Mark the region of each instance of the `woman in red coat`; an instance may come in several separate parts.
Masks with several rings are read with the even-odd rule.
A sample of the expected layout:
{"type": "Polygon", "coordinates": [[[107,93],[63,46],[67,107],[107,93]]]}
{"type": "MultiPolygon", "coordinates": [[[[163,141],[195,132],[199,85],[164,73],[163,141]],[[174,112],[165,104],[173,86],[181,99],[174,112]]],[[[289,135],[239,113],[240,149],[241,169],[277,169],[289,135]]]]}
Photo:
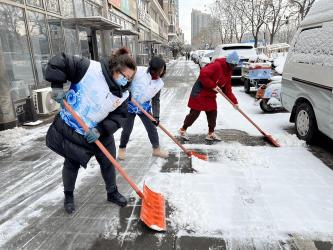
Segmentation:
{"type": "Polygon", "coordinates": [[[220,142],[221,138],[213,132],[216,125],[217,111],[216,94],[217,93],[216,88],[220,88],[234,104],[235,109],[238,105],[238,102],[232,91],[231,84],[231,80],[232,72],[239,62],[239,57],[237,52],[233,51],[224,58],[217,59],[205,67],[201,69],[199,77],[193,86],[190,98],[187,106],[191,109],[189,114],[185,118],[183,126],[178,131],[181,137],[188,141],[189,139],[186,133],[186,129],[192,125],[199,116],[201,111],[205,111],[208,123],[208,134],[205,140],[216,140],[220,142]]]}

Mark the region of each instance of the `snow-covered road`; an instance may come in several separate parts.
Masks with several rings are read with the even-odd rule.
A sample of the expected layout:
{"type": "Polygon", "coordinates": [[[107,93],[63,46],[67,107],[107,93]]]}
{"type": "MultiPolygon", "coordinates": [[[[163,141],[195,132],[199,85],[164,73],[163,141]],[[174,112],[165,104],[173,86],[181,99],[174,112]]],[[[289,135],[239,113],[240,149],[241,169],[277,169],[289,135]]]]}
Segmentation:
{"type": "MultiPolygon", "coordinates": [[[[197,239],[199,245],[207,239],[218,239],[203,246],[210,247],[224,247],[234,249],[245,247],[266,248],[287,248],[317,247],[316,242],[333,241],[333,171],[314,155],[304,143],[291,133],[293,125],[289,123],[289,113],[263,114],[254,99],[243,92],[242,87],[234,87],[234,92],[243,110],[267,132],[273,135],[281,144],[282,148],[275,148],[263,142],[261,134],[228,104],[222,97],[218,96],[218,107],[217,132],[225,141],[209,145],[203,139],[208,130],[204,113],[188,131],[191,141],[185,146],[208,154],[210,160],[206,162],[196,159],[188,160],[172,141],[160,131],[161,146],[170,150],[171,156],[169,160],[151,158],[151,147],[141,121],[137,118],[128,148],[128,157],[122,164],[140,186],[145,181],[153,190],[165,194],[168,206],[168,233],[156,234],[145,229],[138,220],[138,199],[123,210],[106,202],[103,182],[96,161],[92,160],[87,170],[80,171],[76,194],[78,210],[74,216],[67,216],[62,209],[62,190],[61,175],[62,159],[46,148],[43,141],[48,125],[29,130],[21,128],[0,132],[0,176],[2,191],[0,195],[0,248],[55,249],[92,248],[99,246],[120,246],[132,249],[155,249],[159,247],[167,249],[188,246],[184,238],[197,239]]],[[[179,60],[168,65],[168,73],[165,79],[166,85],[161,98],[161,122],[175,135],[188,112],[187,103],[191,87],[198,74],[198,66],[190,62],[179,60]]],[[[119,189],[130,197],[136,195],[122,179],[118,176],[119,189]]],[[[115,135],[118,144],[120,131],[115,135]]]]}

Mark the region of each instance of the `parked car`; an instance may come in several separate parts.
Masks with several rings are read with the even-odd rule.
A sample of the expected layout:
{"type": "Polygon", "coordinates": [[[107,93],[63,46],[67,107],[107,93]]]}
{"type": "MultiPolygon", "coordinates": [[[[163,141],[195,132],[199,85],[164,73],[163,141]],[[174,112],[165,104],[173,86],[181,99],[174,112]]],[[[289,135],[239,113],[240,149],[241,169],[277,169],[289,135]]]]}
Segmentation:
{"type": "Polygon", "coordinates": [[[309,143],[314,142],[318,130],[332,139],[333,139],[333,54],[333,43],[328,41],[333,41],[333,35],[332,31],[333,25],[333,1],[329,0],[317,0],[306,17],[300,25],[295,35],[289,51],[283,72],[282,87],[282,103],[284,108],[291,112],[290,121],[295,123],[296,133],[299,138],[309,143]]]}
{"type": "Polygon", "coordinates": [[[196,50],[192,55],[192,59],[197,65],[199,62],[200,58],[204,52],[206,50],[196,50]]]}
{"type": "Polygon", "coordinates": [[[201,57],[199,61],[199,65],[201,69],[203,67],[205,66],[211,62],[213,54],[214,51],[212,50],[207,50],[201,57]]]}
{"type": "Polygon", "coordinates": [[[232,78],[235,79],[240,79],[241,77],[241,71],[242,65],[244,62],[248,62],[250,59],[255,60],[256,60],[258,56],[253,44],[243,43],[239,43],[235,44],[226,44],[218,45],[215,50],[213,55],[212,60],[215,60],[217,58],[226,57],[231,51],[235,51],[239,54],[240,58],[240,62],[233,72],[233,74],[232,78]]]}

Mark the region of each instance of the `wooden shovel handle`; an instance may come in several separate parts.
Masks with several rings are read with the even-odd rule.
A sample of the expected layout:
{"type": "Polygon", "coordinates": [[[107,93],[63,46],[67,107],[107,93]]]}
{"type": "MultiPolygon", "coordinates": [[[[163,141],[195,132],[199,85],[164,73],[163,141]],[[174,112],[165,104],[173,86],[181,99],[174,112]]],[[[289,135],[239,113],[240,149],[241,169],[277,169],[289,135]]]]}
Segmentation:
{"type": "MultiPolygon", "coordinates": [[[[191,156],[191,152],[184,147],[167,129],[166,129],[160,122],[158,126],[174,141],[188,156],[191,156]]],[[[153,116],[143,109],[141,105],[133,98],[131,100],[132,104],[133,103],[138,107],[140,111],[148,117],[151,121],[155,121],[156,123],[156,119],[153,116]]]]}
{"type": "MultiPolygon", "coordinates": [[[[113,165],[125,179],[136,192],[140,197],[141,199],[145,199],[143,194],[136,185],[130,178],[121,166],[113,157],[99,140],[94,141],[96,144],[113,165]]],[[[77,121],[84,130],[86,132],[88,132],[89,128],[84,122],[71,107],[64,99],[64,105],[67,111],[71,113],[71,114],[77,121]]]]}

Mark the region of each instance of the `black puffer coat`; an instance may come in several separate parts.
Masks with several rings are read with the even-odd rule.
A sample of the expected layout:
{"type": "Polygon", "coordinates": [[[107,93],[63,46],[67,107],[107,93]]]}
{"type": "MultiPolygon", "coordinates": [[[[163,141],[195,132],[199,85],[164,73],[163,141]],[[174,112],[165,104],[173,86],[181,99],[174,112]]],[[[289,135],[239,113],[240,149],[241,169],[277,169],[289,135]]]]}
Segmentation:
{"type": "MultiPolygon", "coordinates": [[[[85,167],[92,156],[99,150],[95,144],[90,144],[85,140],[84,136],[78,133],[64,122],[59,114],[55,118],[48,131],[46,137],[46,145],[55,152],[64,157],[79,162],[81,166],[85,167]]],[[[90,59],[67,55],[64,53],[54,57],[49,62],[46,71],[45,79],[51,82],[51,87],[56,88],[62,88],[64,83],[69,81],[73,84],[80,82],[80,81],[86,73],[90,64],[90,59]]],[[[100,140],[107,148],[113,138],[113,135],[123,124],[127,117],[128,100],[126,100],[116,109],[112,112],[102,121],[96,127],[101,134],[100,140]]],[[[102,61],[101,63],[103,75],[107,83],[112,94],[118,97],[122,97],[123,93],[127,90],[129,86],[119,87],[112,78],[109,69],[107,61],[102,61]]]]}

